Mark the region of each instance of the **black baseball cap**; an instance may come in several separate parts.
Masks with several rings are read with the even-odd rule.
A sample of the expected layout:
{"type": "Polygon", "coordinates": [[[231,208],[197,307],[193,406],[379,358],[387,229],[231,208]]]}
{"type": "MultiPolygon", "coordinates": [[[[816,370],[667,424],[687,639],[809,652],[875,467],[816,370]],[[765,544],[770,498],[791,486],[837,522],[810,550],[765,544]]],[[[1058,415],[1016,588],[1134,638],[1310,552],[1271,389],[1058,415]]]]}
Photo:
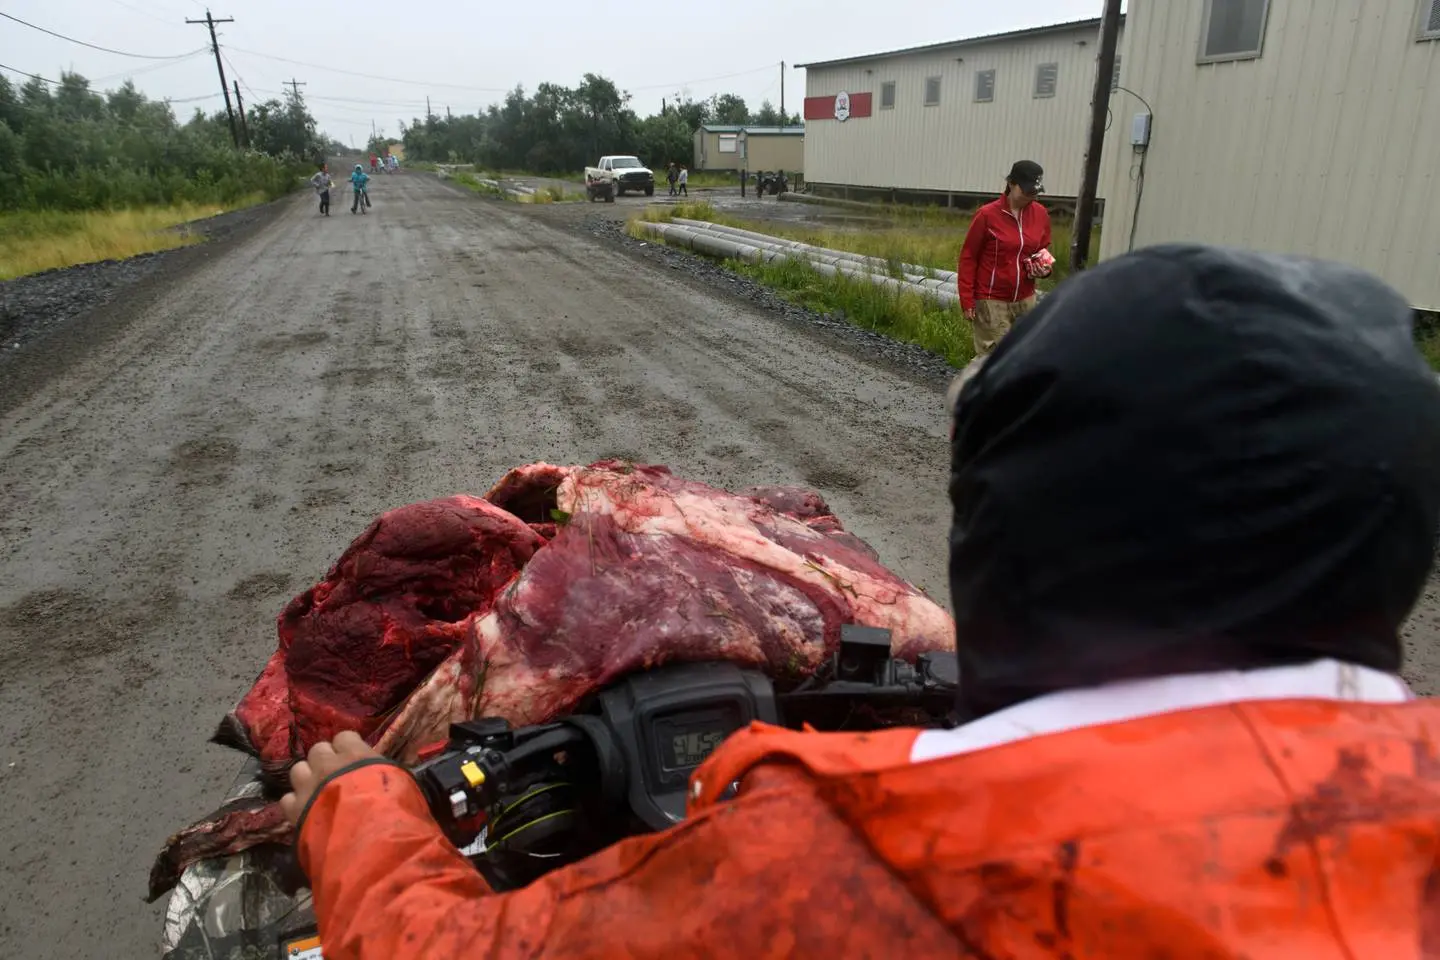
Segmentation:
{"type": "Polygon", "coordinates": [[[1043,168],[1034,161],[1022,160],[1014,163],[1007,178],[1008,180],[1017,184],[1027,194],[1043,192],[1043,168]]]}
{"type": "Polygon", "coordinates": [[[1326,657],[1398,674],[1402,653],[1399,629],[1422,592],[1433,559],[1440,512],[1440,386],[1413,343],[1413,312],[1399,292],[1357,268],[1304,258],[1192,245],[1168,245],[1116,257],[1067,280],[1013,327],[958,392],[949,493],[954,508],[949,571],[961,666],[961,711],[969,718],[1051,692],[1139,677],[1296,664],[1326,657]]]}

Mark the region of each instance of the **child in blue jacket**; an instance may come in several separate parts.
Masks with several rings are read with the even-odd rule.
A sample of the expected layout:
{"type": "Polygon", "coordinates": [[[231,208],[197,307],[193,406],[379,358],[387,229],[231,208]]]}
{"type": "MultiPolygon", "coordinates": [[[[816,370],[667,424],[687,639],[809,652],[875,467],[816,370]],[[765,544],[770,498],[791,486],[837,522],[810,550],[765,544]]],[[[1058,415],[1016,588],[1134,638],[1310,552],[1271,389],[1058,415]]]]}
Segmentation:
{"type": "Polygon", "coordinates": [[[362,165],[357,163],[352,172],[350,179],[352,186],[353,199],[351,213],[364,212],[360,205],[368,206],[369,204],[366,192],[369,176],[363,170],[362,165]]]}

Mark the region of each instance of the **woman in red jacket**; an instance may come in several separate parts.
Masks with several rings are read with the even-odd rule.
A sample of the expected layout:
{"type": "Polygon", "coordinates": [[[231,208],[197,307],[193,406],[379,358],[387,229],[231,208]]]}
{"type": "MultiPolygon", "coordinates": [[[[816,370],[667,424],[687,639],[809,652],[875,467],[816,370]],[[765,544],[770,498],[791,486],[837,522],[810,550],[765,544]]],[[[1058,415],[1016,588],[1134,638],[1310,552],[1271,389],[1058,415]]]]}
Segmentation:
{"type": "Polygon", "coordinates": [[[1053,259],[1047,250],[1052,241],[1049,213],[1036,199],[1042,191],[1043,168],[1036,162],[1021,160],[1012,165],[1003,196],[979,209],[971,222],[959,256],[958,269],[958,290],[965,317],[970,322],[977,357],[988,353],[1019,317],[1035,305],[1035,279],[1050,275],[1053,259]]]}

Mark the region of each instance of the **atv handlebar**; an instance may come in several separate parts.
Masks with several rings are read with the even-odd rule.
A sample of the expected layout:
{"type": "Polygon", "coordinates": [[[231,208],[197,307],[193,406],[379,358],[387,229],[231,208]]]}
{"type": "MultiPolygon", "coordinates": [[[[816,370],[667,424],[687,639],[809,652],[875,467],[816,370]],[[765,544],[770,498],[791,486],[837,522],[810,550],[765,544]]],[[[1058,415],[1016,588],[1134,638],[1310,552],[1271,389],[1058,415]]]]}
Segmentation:
{"type": "Polygon", "coordinates": [[[896,725],[950,726],[959,670],[953,653],[923,653],[913,665],[891,657],[889,631],[846,624],[837,651],[814,675],[787,692],[778,692],[766,674],[727,663],[672,664],[629,677],[602,692],[586,709],[552,722],[513,729],[503,719],[485,718],[451,725],[449,741],[426,750],[413,773],[437,822],[498,890],[522,886],[558,866],[578,860],[629,835],[663,829],[683,819],[689,776],[727,736],[756,720],[799,729],[805,723],[822,730],[864,730],[896,725]]]}

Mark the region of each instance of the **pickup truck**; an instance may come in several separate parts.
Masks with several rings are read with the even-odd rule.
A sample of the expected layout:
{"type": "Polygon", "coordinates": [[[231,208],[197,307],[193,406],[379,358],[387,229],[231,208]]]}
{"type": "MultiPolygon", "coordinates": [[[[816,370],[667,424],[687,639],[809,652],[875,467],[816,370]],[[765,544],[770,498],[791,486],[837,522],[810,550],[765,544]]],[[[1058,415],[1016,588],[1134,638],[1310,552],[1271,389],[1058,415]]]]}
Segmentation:
{"type": "Polygon", "coordinates": [[[597,198],[612,203],[617,195],[622,195],[628,190],[643,191],[646,196],[653,196],[655,187],[654,173],[644,166],[636,156],[613,155],[601,157],[598,166],[585,168],[585,183],[587,196],[593,203],[597,198]]]}

